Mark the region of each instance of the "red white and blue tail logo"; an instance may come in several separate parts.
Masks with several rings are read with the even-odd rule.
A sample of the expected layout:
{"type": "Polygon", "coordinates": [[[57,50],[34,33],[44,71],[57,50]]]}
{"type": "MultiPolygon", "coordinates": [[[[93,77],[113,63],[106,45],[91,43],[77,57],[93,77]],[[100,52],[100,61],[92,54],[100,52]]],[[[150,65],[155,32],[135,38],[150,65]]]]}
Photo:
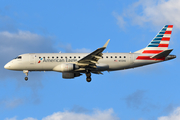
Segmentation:
{"type": "Polygon", "coordinates": [[[169,44],[170,39],[172,31],[173,25],[165,25],[162,29],[151,42],[147,47],[153,47],[154,50],[154,47],[162,47],[167,49],[169,44]]]}
{"type": "Polygon", "coordinates": [[[143,49],[141,53],[142,53],[142,56],[139,56],[135,59],[140,60],[164,60],[165,58],[158,59],[152,58],[150,57],[156,54],[158,54],[168,49],[170,39],[172,31],[173,25],[165,25],[155,37],[148,45],[145,49],[143,49]]]}

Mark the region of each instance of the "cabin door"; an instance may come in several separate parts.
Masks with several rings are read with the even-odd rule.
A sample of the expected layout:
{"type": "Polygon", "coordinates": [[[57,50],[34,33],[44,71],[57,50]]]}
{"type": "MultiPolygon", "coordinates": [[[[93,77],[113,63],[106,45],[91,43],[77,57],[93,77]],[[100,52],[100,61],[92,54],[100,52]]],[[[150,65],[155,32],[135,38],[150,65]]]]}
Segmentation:
{"type": "Polygon", "coordinates": [[[29,56],[29,60],[30,64],[33,64],[31,65],[35,64],[35,54],[30,54],[29,56]]]}

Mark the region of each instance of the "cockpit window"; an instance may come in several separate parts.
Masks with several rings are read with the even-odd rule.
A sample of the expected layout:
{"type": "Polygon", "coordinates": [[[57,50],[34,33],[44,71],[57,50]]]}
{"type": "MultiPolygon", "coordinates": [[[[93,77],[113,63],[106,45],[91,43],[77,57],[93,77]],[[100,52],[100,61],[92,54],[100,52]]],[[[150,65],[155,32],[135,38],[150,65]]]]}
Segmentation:
{"type": "Polygon", "coordinates": [[[14,59],[22,59],[22,56],[19,56],[14,59]]]}

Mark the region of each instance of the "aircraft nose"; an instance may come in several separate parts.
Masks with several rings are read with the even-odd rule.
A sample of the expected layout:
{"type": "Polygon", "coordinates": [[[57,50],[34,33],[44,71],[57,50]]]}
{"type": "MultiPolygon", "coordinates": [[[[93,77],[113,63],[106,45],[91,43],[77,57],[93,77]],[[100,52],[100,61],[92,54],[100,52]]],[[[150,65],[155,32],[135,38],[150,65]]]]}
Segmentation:
{"type": "Polygon", "coordinates": [[[10,64],[8,63],[3,67],[6,69],[10,69],[10,64]]]}

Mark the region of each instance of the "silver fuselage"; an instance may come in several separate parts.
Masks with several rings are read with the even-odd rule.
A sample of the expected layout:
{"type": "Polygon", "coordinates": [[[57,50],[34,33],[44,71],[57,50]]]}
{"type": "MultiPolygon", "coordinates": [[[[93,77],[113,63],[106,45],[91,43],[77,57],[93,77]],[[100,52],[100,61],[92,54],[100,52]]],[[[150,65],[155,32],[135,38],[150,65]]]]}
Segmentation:
{"type": "MultiPolygon", "coordinates": [[[[81,59],[82,58],[89,54],[90,53],[31,53],[29,54],[25,54],[19,55],[23,58],[19,59],[14,59],[7,63],[4,67],[7,69],[19,71],[27,70],[32,71],[53,71],[53,68],[57,66],[58,65],[65,63],[75,63],[81,59]],[[42,58],[42,60],[39,59],[42,58]]],[[[94,69],[94,71],[110,71],[126,69],[137,67],[149,64],[157,63],[158,62],[162,62],[162,60],[136,60],[136,58],[141,54],[137,53],[103,53],[103,57],[100,59],[96,65],[97,65],[97,69],[94,69]]],[[[71,72],[77,72],[78,70],[74,71],[71,72]]],[[[78,69],[82,71],[84,70],[82,69],[78,69]]],[[[169,59],[165,59],[164,61],[167,60],[169,59]]]]}

